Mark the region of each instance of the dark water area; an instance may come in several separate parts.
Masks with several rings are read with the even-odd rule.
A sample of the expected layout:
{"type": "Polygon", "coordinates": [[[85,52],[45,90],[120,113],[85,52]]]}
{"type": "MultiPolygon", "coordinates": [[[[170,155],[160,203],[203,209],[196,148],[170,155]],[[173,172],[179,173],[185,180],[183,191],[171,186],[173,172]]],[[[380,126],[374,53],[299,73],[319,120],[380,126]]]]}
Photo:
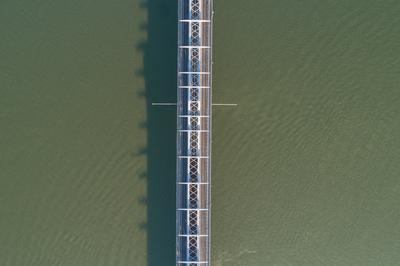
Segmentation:
{"type": "Polygon", "coordinates": [[[150,0],[142,6],[147,9],[148,17],[146,28],[148,36],[146,42],[139,45],[144,53],[144,63],[143,74],[145,81],[145,93],[147,109],[147,157],[147,227],[147,265],[151,266],[166,265],[175,265],[175,212],[176,148],[176,108],[172,106],[165,107],[159,106],[152,106],[152,103],[166,102],[171,103],[176,102],[176,92],[177,24],[177,1],[150,0]]]}

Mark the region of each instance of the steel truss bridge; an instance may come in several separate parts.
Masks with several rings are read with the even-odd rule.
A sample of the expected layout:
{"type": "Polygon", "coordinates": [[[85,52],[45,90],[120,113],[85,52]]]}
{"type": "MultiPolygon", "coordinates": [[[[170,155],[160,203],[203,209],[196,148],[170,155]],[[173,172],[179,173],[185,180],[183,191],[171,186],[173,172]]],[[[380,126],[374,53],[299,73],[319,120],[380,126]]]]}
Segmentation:
{"type": "Polygon", "coordinates": [[[176,265],[180,266],[185,265],[210,265],[210,211],[211,193],[210,189],[211,173],[211,112],[212,102],[211,98],[212,66],[212,0],[179,0],[178,7],[178,52],[177,117],[177,182],[176,257],[176,265]]]}

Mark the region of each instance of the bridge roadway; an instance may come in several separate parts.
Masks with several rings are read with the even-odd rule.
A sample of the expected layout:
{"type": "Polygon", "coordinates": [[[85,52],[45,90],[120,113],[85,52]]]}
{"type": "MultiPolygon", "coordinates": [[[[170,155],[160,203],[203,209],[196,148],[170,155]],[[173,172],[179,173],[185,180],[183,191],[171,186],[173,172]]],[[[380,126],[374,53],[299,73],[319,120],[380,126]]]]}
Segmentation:
{"type": "Polygon", "coordinates": [[[210,265],[210,221],[211,193],[210,189],[211,175],[211,114],[212,50],[212,0],[179,0],[178,7],[178,42],[177,105],[177,163],[176,228],[176,266],[191,265],[210,265]]]}

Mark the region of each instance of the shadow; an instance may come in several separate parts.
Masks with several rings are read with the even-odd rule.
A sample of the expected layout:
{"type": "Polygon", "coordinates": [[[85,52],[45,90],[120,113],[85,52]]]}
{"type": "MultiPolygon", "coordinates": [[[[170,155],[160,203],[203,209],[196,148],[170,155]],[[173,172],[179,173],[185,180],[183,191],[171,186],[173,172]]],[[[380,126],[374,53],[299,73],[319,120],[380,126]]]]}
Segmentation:
{"type": "Polygon", "coordinates": [[[177,1],[163,0],[148,0],[141,5],[148,13],[147,24],[139,26],[147,31],[147,41],[137,45],[143,51],[144,59],[144,69],[139,73],[144,76],[145,84],[144,96],[146,97],[147,121],[138,126],[147,127],[147,147],[138,152],[147,154],[147,199],[142,199],[147,205],[147,224],[142,226],[147,232],[147,256],[148,266],[161,266],[175,265],[175,183],[176,161],[176,111],[175,107],[152,106],[152,102],[176,102],[177,20],[177,1]]]}

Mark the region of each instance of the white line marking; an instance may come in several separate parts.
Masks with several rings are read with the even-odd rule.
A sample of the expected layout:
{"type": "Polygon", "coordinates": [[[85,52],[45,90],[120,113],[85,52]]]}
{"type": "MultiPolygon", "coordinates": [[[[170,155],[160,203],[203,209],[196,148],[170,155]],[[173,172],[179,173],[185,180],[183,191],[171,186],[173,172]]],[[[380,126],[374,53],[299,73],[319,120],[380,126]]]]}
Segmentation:
{"type": "Polygon", "coordinates": [[[177,130],[180,132],[209,132],[209,130],[177,130]]]}
{"type": "Polygon", "coordinates": [[[208,237],[208,235],[201,234],[197,235],[192,235],[182,234],[178,234],[179,237],[208,237]]]}
{"type": "MultiPolygon", "coordinates": [[[[178,104],[176,103],[169,103],[165,102],[165,103],[156,102],[151,104],[154,106],[175,106],[178,104]]],[[[213,103],[212,106],[238,106],[238,104],[234,103],[213,103]]],[[[180,88],[191,88],[193,87],[187,86],[180,86],[180,88]]],[[[199,117],[210,117],[208,116],[196,116],[199,117]]]]}
{"type": "Polygon", "coordinates": [[[183,264],[190,264],[188,265],[193,264],[206,264],[209,262],[205,261],[198,261],[200,262],[192,261],[179,261],[176,263],[183,264]]]}
{"type": "Polygon", "coordinates": [[[204,88],[211,88],[208,86],[186,86],[182,85],[184,86],[179,86],[179,88],[201,88],[199,89],[204,88]]]}
{"type": "Polygon", "coordinates": [[[207,75],[211,73],[209,72],[178,72],[178,74],[206,74],[207,75]]]}
{"type": "Polygon", "coordinates": [[[198,117],[199,118],[204,117],[208,118],[211,116],[203,115],[178,115],[178,117],[190,117],[188,118],[194,117],[198,117]]]}
{"type": "Polygon", "coordinates": [[[155,102],[157,103],[152,103],[152,106],[175,106],[178,104],[176,103],[159,103],[155,102]]]}
{"type": "Polygon", "coordinates": [[[206,158],[210,158],[207,156],[178,156],[178,158],[199,158],[197,159],[206,158]]]}
{"type": "Polygon", "coordinates": [[[183,22],[211,22],[211,20],[194,20],[186,19],[182,19],[178,21],[183,22]]]}
{"type": "Polygon", "coordinates": [[[178,184],[183,185],[207,185],[210,183],[206,182],[177,182],[178,184]]]}
{"type": "Polygon", "coordinates": [[[183,211],[207,211],[210,209],[206,208],[179,208],[176,210],[183,211]]]}
{"type": "Polygon", "coordinates": [[[238,106],[238,104],[234,103],[214,103],[211,105],[216,106],[238,106]]]}
{"type": "Polygon", "coordinates": [[[212,47],[209,46],[179,46],[179,48],[195,48],[204,49],[208,49],[212,47]]]}

